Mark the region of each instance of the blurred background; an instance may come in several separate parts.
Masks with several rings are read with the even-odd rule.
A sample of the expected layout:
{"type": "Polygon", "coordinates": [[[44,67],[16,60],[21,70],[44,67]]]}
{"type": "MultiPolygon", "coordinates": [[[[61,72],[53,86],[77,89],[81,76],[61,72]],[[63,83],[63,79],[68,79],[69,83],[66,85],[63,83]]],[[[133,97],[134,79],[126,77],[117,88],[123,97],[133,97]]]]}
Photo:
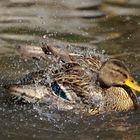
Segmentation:
{"type": "MultiPolygon", "coordinates": [[[[140,0],[1,0],[0,3],[0,77],[3,79],[13,79],[31,71],[37,70],[36,64],[31,61],[25,61],[15,52],[15,46],[20,45],[32,45],[41,46],[42,42],[60,45],[74,45],[73,50],[78,49],[78,46],[84,46],[95,51],[94,53],[116,57],[124,61],[130,68],[136,80],[140,83],[140,0]]],[[[8,139],[12,140],[25,139],[58,139],[62,140],[65,139],[73,139],[88,140],[92,139],[109,140],[113,139],[132,140],[140,140],[140,111],[120,114],[112,114],[104,116],[94,117],[87,117],[75,115],[56,112],[46,111],[44,107],[40,107],[32,105],[19,106],[19,105],[7,101],[6,94],[2,88],[0,88],[0,139],[8,139]]],[[[45,65],[41,63],[40,66],[42,67],[45,65]]]]}

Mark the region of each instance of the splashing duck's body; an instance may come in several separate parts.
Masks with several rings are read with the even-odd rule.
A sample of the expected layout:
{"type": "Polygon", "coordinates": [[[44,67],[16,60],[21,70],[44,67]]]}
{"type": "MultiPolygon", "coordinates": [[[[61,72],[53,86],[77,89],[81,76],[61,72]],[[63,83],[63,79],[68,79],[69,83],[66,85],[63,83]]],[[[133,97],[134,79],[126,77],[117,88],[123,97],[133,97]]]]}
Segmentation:
{"type": "Polygon", "coordinates": [[[52,73],[51,81],[50,79],[48,83],[48,75],[47,71],[43,71],[35,72],[31,73],[21,80],[20,80],[15,84],[6,86],[13,95],[21,96],[27,100],[33,101],[30,99],[37,99],[41,102],[45,102],[55,106],[60,109],[64,109],[67,110],[77,108],[81,110],[87,111],[93,114],[102,112],[119,111],[127,111],[131,109],[136,109],[138,106],[136,94],[134,90],[140,91],[140,87],[137,84],[133,79],[128,69],[125,64],[118,60],[114,59],[107,60],[103,62],[97,57],[86,57],[79,55],[70,53],[52,46],[46,46],[42,47],[43,53],[44,51],[43,58],[45,53],[47,58],[50,54],[52,59],[56,58],[54,63],[58,63],[59,58],[59,69],[52,73]]]}

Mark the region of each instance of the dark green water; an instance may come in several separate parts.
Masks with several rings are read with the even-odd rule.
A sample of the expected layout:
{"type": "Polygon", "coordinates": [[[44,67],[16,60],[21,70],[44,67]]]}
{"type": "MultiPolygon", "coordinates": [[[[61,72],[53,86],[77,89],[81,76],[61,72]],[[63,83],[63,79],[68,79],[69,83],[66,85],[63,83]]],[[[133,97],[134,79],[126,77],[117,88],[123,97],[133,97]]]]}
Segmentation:
{"type": "MultiPolygon", "coordinates": [[[[103,55],[108,55],[112,57],[116,57],[124,61],[130,68],[136,80],[140,83],[140,0],[103,0],[57,0],[1,0],[0,3],[0,77],[6,79],[11,79],[16,78],[30,71],[36,70],[38,69],[34,61],[24,61],[18,56],[15,50],[15,45],[42,45],[42,42],[48,42],[53,44],[66,45],[73,44],[77,46],[82,45],[93,48],[92,50],[96,49],[97,52],[103,55]]],[[[48,111],[45,106],[41,107],[30,104],[21,105],[10,101],[4,89],[0,88],[0,140],[23,140],[33,140],[31,139],[44,140],[50,139],[54,140],[58,139],[63,140],[68,139],[79,140],[93,140],[97,139],[102,140],[110,140],[114,139],[129,140],[140,140],[140,110],[136,111],[124,113],[108,114],[97,116],[88,116],[77,115],[70,112],[48,111]]]]}

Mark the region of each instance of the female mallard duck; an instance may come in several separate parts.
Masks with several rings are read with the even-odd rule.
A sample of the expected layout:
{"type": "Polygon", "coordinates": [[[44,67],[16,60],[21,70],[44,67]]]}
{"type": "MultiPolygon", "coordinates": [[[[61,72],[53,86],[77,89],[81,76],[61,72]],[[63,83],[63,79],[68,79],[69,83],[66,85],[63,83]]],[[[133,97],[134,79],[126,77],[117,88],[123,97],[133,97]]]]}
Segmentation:
{"type": "MultiPolygon", "coordinates": [[[[137,109],[138,105],[137,99],[135,91],[140,91],[140,88],[134,80],[131,75],[128,68],[121,61],[114,59],[110,59],[103,62],[97,57],[86,57],[79,55],[70,53],[52,46],[46,46],[41,48],[46,55],[46,58],[51,58],[47,55],[52,55],[51,59],[56,65],[59,61],[59,69],[52,73],[51,79],[48,75],[48,71],[44,71],[34,72],[27,75],[21,80],[17,81],[17,83],[13,85],[9,85],[8,88],[11,93],[18,96],[21,96],[27,100],[33,98],[31,99],[38,99],[41,103],[42,101],[52,105],[56,105],[58,108],[65,109],[72,109],[76,107],[85,110],[95,113],[114,111],[127,111],[131,109],[137,109]]],[[[44,59],[44,53],[43,56],[44,59]]]]}

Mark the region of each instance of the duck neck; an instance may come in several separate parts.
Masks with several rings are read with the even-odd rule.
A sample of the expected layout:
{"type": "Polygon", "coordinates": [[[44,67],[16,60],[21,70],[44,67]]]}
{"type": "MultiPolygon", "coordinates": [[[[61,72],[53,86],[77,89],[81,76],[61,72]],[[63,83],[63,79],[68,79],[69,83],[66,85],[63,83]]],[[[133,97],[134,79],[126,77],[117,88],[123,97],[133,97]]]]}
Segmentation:
{"type": "Polygon", "coordinates": [[[137,110],[139,106],[138,103],[137,97],[135,91],[130,88],[127,86],[122,86],[126,91],[130,97],[133,102],[135,110],[136,108],[137,110]]]}

